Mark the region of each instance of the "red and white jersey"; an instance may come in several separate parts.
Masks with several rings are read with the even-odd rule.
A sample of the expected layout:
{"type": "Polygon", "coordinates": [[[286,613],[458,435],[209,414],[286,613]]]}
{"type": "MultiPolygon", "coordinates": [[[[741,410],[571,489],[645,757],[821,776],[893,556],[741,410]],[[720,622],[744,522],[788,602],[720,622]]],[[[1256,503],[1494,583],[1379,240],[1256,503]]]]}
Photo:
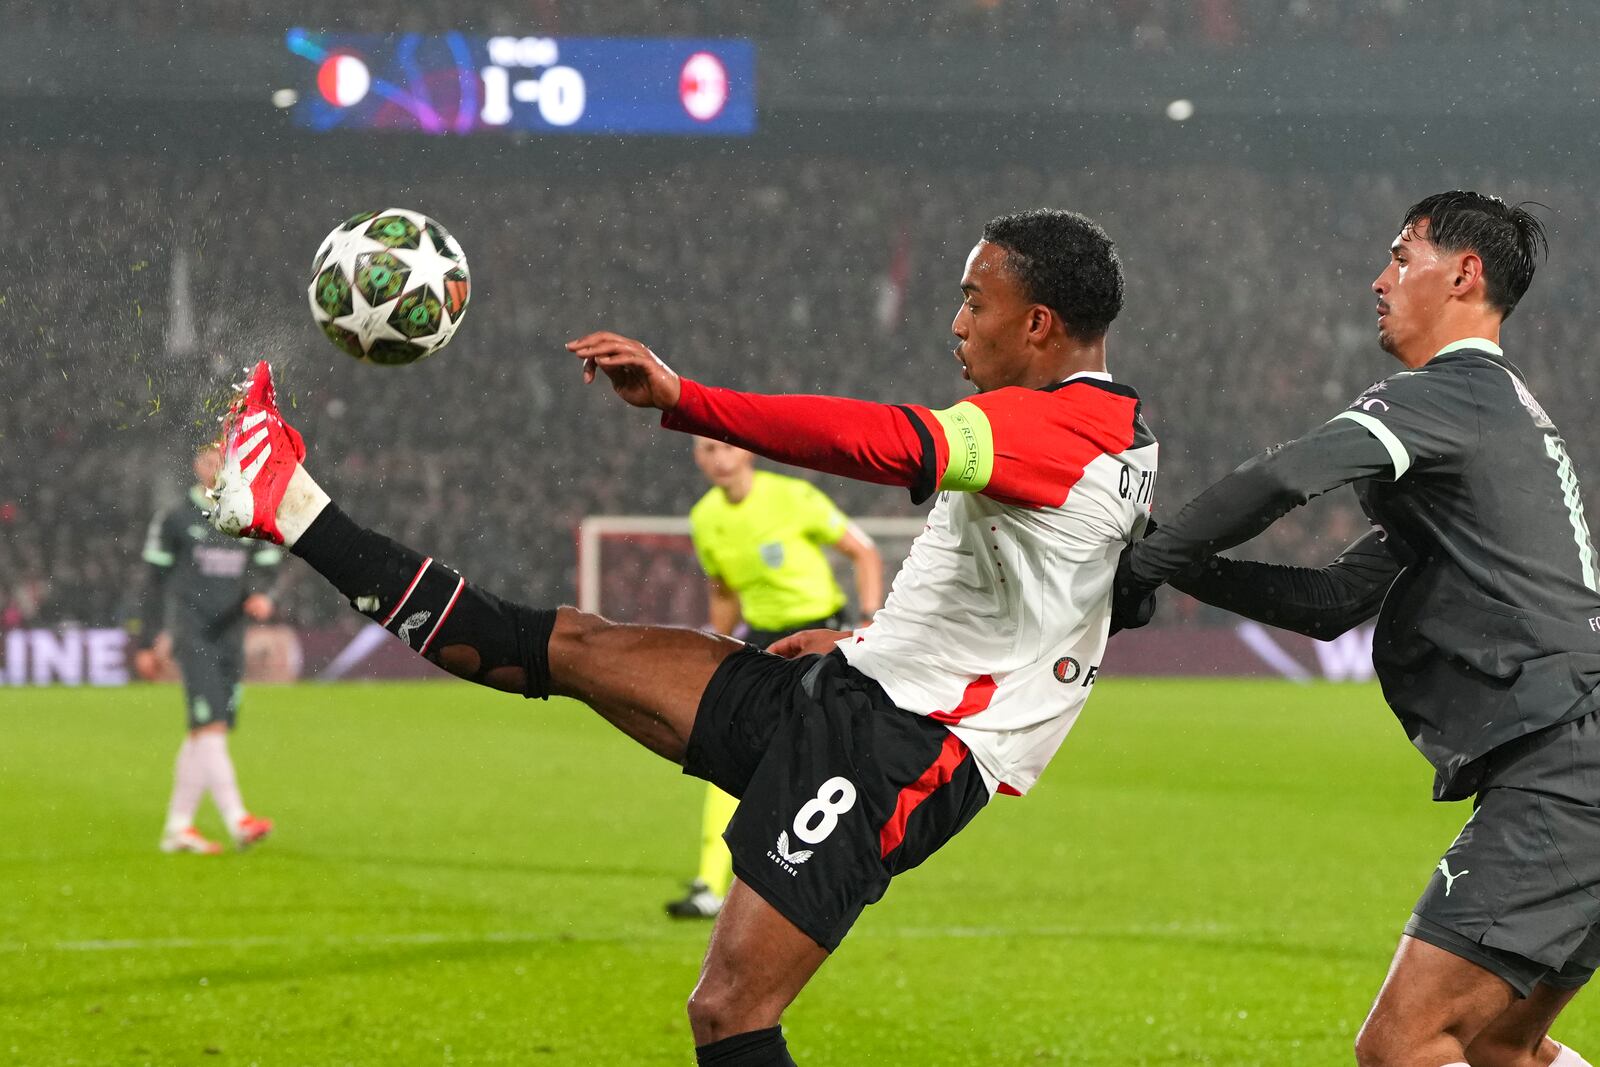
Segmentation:
{"type": "Polygon", "coordinates": [[[851,664],[878,682],[898,707],[943,721],[972,751],[992,790],[1022,794],[1032,786],[1074,723],[1094,682],[1109,630],[1111,587],[1121,550],[1142,533],[1152,505],[1158,446],[1140,416],[1138,394],[1103,375],[1080,374],[1047,389],[1004,388],[976,395],[943,410],[822,397],[761,397],[685,383],[684,396],[663,424],[732,441],[787,462],[911,488],[915,501],[941,494],[873,623],[839,645],[851,664]]]}
{"type": "Polygon", "coordinates": [[[988,425],[976,433],[961,425],[953,447],[949,413],[916,413],[932,435],[942,433],[957,462],[989,468],[981,486],[943,466],[939,498],[873,625],[840,644],[851,664],[878,682],[898,707],[943,721],[971,748],[991,787],[1022,793],[1032,786],[1072,726],[1095,680],[1109,629],[1111,585],[1121,550],[1140,532],[1150,511],[1158,447],[1139,417],[1137,395],[1108,381],[1078,375],[1052,390],[1003,389],[977,395],[949,410],[988,425]]]}

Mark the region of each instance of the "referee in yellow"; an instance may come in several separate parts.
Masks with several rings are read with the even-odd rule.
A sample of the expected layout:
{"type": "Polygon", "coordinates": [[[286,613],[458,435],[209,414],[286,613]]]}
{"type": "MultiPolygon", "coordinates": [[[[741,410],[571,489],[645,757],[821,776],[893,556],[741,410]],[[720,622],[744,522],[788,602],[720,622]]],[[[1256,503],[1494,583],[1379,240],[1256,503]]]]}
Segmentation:
{"type": "MultiPolygon", "coordinates": [[[[883,601],[882,560],[872,540],[843,514],[825,494],[804,480],[755,469],[753,453],[713,439],[695,438],[694,459],[712,487],[690,511],[691,534],[699,562],[709,581],[709,627],[715,632],[734,635],[761,649],[794,632],[813,628],[848,629],[841,616],[847,601],[821,548],[830,545],[852,562],[861,625],[868,623],[883,601]]],[[[732,859],[721,837],[737,805],[736,799],[708,784],[703,816],[699,873],[684,898],[666,904],[668,914],[679,919],[716,916],[732,879],[732,859]]]]}

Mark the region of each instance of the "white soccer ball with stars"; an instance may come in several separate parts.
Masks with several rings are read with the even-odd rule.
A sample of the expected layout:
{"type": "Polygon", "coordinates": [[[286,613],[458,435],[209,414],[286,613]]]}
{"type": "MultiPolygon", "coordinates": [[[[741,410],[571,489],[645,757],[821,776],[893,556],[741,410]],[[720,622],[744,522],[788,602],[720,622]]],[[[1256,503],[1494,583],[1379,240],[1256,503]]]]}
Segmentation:
{"type": "Polygon", "coordinates": [[[409,364],[436,352],[451,340],[469,303],[470,279],[466,257],[458,244],[441,225],[423,213],[391,207],[382,211],[357,214],[333,230],[323,241],[314,259],[308,295],[314,320],[336,347],[359,360],[386,365],[409,364]]]}

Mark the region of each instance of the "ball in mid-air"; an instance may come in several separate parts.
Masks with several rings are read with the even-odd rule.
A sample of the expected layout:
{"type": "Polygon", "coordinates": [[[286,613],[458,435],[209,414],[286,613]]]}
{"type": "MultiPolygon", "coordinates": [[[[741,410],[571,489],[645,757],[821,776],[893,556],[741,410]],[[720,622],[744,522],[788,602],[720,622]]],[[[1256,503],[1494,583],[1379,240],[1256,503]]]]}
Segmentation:
{"type": "Polygon", "coordinates": [[[323,241],[314,260],[308,294],[314,320],[336,347],[359,360],[386,365],[408,364],[433,354],[452,339],[470,298],[470,277],[466,259],[459,245],[442,226],[428,216],[409,210],[391,208],[358,214],[334,229],[323,241]]]}

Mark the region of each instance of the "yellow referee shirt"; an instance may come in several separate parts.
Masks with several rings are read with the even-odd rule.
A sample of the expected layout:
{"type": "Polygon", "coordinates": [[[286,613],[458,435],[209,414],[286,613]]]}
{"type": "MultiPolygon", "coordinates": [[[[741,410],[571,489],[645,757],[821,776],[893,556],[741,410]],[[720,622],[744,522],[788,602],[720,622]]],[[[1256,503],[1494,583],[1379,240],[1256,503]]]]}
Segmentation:
{"type": "Polygon", "coordinates": [[[781,630],[832,615],[847,603],[820,546],[836,543],[846,533],[847,518],[826,495],[806,481],[757,469],[749,495],[735,505],[720,488],[712,488],[690,511],[691,534],[699,561],[708,577],[722,580],[737,596],[744,621],[755,630],[781,630]]]}

